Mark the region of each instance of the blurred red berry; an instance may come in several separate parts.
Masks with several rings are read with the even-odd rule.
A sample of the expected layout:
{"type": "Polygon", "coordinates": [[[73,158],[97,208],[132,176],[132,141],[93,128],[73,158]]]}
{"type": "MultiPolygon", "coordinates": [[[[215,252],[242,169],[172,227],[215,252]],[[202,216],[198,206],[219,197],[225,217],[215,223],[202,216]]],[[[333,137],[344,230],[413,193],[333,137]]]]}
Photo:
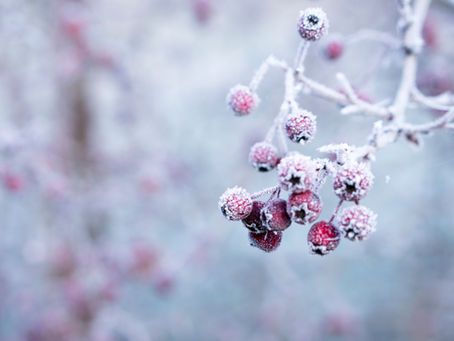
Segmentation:
{"type": "Polygon", "coordinates": [[[333,60],[337,59],[343,54],[344,46],[340,41],[331,41],[325,46],[325,50],[324,51],[325,55],[328,59],[333,60]]]}
{"type": "Polygon", "coordinates": [[[10,173],[8,173],[4,175],[4,184],[7,190],[11,191],[12,192],[17,192],[23,189],[25,185],[25,182],[23,178],[18,175],[10,173]]]}

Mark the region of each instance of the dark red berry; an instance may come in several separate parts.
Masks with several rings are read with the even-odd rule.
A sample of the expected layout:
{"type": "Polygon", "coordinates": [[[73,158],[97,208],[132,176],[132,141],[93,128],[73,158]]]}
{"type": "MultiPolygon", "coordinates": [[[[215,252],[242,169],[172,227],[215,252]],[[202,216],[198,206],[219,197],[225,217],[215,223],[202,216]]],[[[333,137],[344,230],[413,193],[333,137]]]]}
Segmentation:
{"type": "Polygon", "coordinates": [[[269,231],[262,233],[257,233],[249,232],[249,236],[251,244],[251,246],[254,246],[266,252],[271,252],[278,248],[281,242],[282,238],[282,232],[277,231],[269,231]]]}
{"type": "Polygon", "coordinates": [[[261,201],[254,201],[252,204],[252,210],[248,217],[242,220],[243,224],[251,231],[255,233],[263,232],[267,229],[266,228],[263,224],[261,216],[261,211],[265,205],[265,202],[261,201]]]}
{"type": "Polygon", "coordinates": [[[287,202],[282,199],[273,199],[272,201],[268,202],[262,210],[262,220],[264,224],[269,230],[276,231],[282,231],[286,229],[291,225],[291,221],[290,217],[287,212],[287,202]]]}

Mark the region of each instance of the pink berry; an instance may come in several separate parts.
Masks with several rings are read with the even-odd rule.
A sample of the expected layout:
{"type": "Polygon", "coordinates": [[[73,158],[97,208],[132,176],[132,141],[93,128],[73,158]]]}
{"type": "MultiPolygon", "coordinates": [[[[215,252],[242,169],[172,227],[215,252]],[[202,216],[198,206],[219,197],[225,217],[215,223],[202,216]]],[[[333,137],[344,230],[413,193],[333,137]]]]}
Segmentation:
{"type": "Polygon", "coordinates": [[[338,58],[342,55],[344,47],[342,43],[339,41],[335,41],[333,40],[326,45],[325,50],[325,54],[328,59],[333,60],[337,59],[338,58]]]}
{"type": "Polygon", "coordinates": [[[252,209],[252,200],[250,194],[244,189],[240,187],[236,186],[235,187],[227,189],[224,193],[220,198],[218,204],[221,211],[226,218],[230,220],[240,220],[245,218],[251,213],[252,209]]]}
{"type": "Polygon", "coordinates": [[[307,240],[313,254],[323,255],[322,256],[327,254],[334,250],[338,245],[340,241],[340,234],[338,230],[331,224],[325,221],[321,221],[314,224],[309,231],[307,240]]]}
{"type": "Polygon", "coordinates": [[[311,112],[304,110],[299,110],[288,115],[285,124],[285,130],[290,140],[294,142],[303,144],[312,140],[315,134],[316,128],[316,118],[311,112]]]}
{"type": "Polygon", "coordinates": [[[356,205],[354,206],[345,208],[340,214],[336,220],[336,225],[344,237],[349,239],[353,241],[362,240],[368,237],[369,234],[375,231],[377,220],[377,216],[369,209],[363,206],[356,205]]]}
{"type": "Polygon", "coordinates": [[[288,199],[287,208],[288,213],[291,218],[291,220],[299,224],[305,224],[312,223],[317,220],[320,215],[323,206],[321,200],[316,194],[308,190],[301,193],[292,193],[288,199]]]}
{"type": "Polygon", "coordinates": [[[427,17],[424,23],[422,33],[425,44],[427,47],[433,50],[437,48],[439,44],[438,30],[435,19],[429,16],[430,17],[427,17]]]}
{"type": "Polygon", "coordinates": [[[312,188],[316,181],[317,176],[314,163],[312,162],[310,158],[295,152],[289,154],[281,159],[277,167],[277,171],[280,183],[282,188],[294,192],[302,192],[312,188]]]}
{"type": "Polygon", "coordinates": [[[276,166],[278,159],[278,152],[276,148],[272,144],[265,142],[260,142],[253,145],[250,151],[249,157],[249,161],[253,167],[261,172],[265,172],[270,170],[276,166]]]}
{"type": "Polygon", "coordinates": [[[276,231],[282,231],[286,229],[291,225],[291,221],[290,217],[287,212],[287,202],[282,199],[274,199],[267,203],[262,210],[262,220],[264,224],[269,230],[276,231]]]}
{"type": "Polygon", "coordinates": [[[255,233],[265,232],[263,231],[267,230],[263,224],[261,216],[261,211],[265,205],[266,204],[262,201],[254,201],[252,206],[252,210],[248,217],[242,220],[243,224],[251,231],[255,233]]]}
{"type": "Polygon", "coordinates": [[[348,162],[338,170],[335,176],[333,185],[335,193],[337,196],[344,200],[357,202],[367,194],[373,183],[373,179],[374,177],[367,165],[355,162],[348,162]]]}
{"type": "Polygon", "coordinates": [[[242,116],[250,114],[257,106],[259,102],[259,98],[249,87],[242,85],[235,85],[229,92],[227,96],[227,102],[228,104],[237,116],[242,116]]]}
{"type": "Polygon", "coordinates": [[[23,178],[18,175],[10,173],[6,173],[4,177],[4,184],[7,189],[12,192],[17,192],[24,188],[25,184],[23,178]]]}
{"type": "Polygon", "coordinates": [[[282,238],[282,232],[277,231],[269,231],[262,233],[256,233],[250,232],[249,237],[251,242],[251,246],[254,246],[266,252],[271,252],[278,248],[281,242],[282,238]]]}
{"type": "Polygon", "coordinates": [[[319,40],[322,36],[326,34],[329,27],[329,22],[327,18],[326,13],[320,8],[309,8],[305,10],[300,12],[300,16],[297,25],[298,31],[302,38],[309,41],[314,41],[319,40]]]}

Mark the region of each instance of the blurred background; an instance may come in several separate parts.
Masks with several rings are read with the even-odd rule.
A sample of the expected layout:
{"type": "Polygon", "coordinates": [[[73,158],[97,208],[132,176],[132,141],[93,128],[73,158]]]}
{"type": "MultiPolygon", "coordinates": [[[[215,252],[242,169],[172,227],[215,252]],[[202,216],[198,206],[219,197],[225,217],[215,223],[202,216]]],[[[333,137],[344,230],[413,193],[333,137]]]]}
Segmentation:
{"type": "MultiPolygon", "coordinates": [[[[401,141],[379,152],[373,167],[375,186],[363,203],[378,214],[377,232],[361,244],[343,240],[337,250],[326,257],[310,256],[306,241],[308,227],[293,224],[284,234],[281,247],[270,255],[250,246],[244,226],[226,221],[217,208],[218,196],[228,187],[239,184],[252,192],[277,184],[276,173],[259,174],[246,162],[251,145],[264,138],[283,98],[283,72],[272,69],[259,89],[262,104],[252,115],[239,119],[226,108],[225,97],[230,87],[238,83],[248,84],[256,68],[271,53],[292,63],[300,39],[295,28],[299,10],[312,6],[322,6],[330,17],[332,35],[352,36],[364,27],[396,34],[396,0],[349,1],[345,0],[125,0],[0,0],[0,341],[248,340],[454,340],[454,177],[453,134],[441,131],[426,139],[421,149],[401,141]]],[[[324,51],[330,36],[312,45],[307,60],[306,75],[337,89],[335,73],[342,70],[362,96],[375,102],[393,97],[400,77],[402,52],[386,50],[380,43],[363,41],[347,47],[339,60],[328,60],[324,51]]],[[[418,83],[425,94],[434,95],[453,90],[454,76],[454,7],[447,1],[433,1],[424,33],[426,48],[421,58],[418,83]]],[[[317,114],[318,133],[311,145],[290,148],[318,158],[317,147],[330,143],[365,144],[375,119],[356,116],[341,116],[337,105],[302,94],[298,103],[317,114]]],[[[320,192],[326,206],[321,218],[328,219],[337,202],[329,181],[320,192]]],[[[407,113],[412,122],[427,122],[440,113],[413,108],[407,113]]]]}

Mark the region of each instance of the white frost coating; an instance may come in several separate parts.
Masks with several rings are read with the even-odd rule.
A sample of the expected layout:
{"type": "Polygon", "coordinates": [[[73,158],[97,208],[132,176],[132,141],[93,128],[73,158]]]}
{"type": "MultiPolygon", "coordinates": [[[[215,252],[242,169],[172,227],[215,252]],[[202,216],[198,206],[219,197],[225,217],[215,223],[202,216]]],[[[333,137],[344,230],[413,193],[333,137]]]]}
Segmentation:
{"type": "Polygon", "coordinates": [[[304,191],[312,188],[316,184],[317,174],[314,164],[310,158],[296,152],[292,152],[282,159],[277,168],[277,171],[281,186],[284,190],[299,191],[304,191]]]}
{"type": "Polygon", "coordinates": [[[342,165],[350,161],[354,161],[354,153],[357,148],[354,146],[350,145],[346,143],[343,143],[339,144],[331,144],[323,146],[319,148],[318,147],[319,152],[329,154],[335,156],[335,160],[338,164],[342,165]]]}
{"type": "Polygon", "coordinates": [[[370,234],[376,230],[377,220],[377,215],[366,207],[357,205],[356,206],[348,207],[343,210],[336,220],[334,224],[337,227],[344,237],[353,241],[363,240],[367,238],[370,234]]]}
{"type": "Polygon", "coordinates": [[[348,162],[341,168],[337,172],[335,176],[333,185],[336,195],[345,200],[351,201],[355,201],[359,200],[365,196],[372,186],[373,184],[374,177],[368,165],[364,163],[352,162],[348,162]]]}
{"type": "Polygon", "coordinates": [[[298,23],[298,30],[302,38],[311,41],[315,41],[320,39],[324,35],[328,33],[329,26],[329,22],[326,13],[320,8],[308,8],[300,12],[298,23]]]}
{"type": "Polygon", "coordinates": [[[221,211],[227,219],[232,220],[240,220],[245,218],[251,213],[252,209],[252,200],[250,194],[243,188],[238,186],[234,186],[236,187],[229,188],[222,194],[219,200],[218,205],[221,211]]]}
{"type": "Polygon", "coordinates": [[[249,162],[252,166],[260,171],[268,171],[275,167],[277,163],[278,157],[278,149],[271,144],[267,142],[258,142],[252,146],[249,155],[249,162]]]}
{"type": "Polygon", "coordinates": [[[314,137],[316,133],[316,116],[309,111],[305,110],[298,109],[294,111],[287,116],[285,124],[285,128],[287,135],[292,141],[297,143],[304,144],[310,142],[314,137]]]}

